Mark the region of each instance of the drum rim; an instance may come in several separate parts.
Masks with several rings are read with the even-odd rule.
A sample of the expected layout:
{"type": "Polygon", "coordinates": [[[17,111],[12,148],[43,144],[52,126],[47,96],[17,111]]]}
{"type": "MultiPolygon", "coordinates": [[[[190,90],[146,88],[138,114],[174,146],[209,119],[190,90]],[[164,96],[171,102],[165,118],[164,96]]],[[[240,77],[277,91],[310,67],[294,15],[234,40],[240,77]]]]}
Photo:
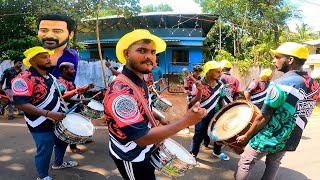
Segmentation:
{"type": "MultiPolygon", "coordinates": [[[[210,135],[212,131],[213,127],[212,125],[215,120],[220,118],[221,115],[225,112],[231,107],[235,106],[239,104],[247,104],[250,108],[252,113],[251,114],[250,118],[251,120],[254,115],[255,111],[260,112],[260,110],[252,103],[248,101],[244,100],[237,100],[233,102],[229,104],[228,104],[219,110],[211,120],[208,127],[207,132],[208,136],[212,138],[216,141],[223,141],[231,139],[229,138],[223,138],[215,139],[210,135]]],[[[243,129],[235,133],[234,136],[240,133],[243,129]]]]}

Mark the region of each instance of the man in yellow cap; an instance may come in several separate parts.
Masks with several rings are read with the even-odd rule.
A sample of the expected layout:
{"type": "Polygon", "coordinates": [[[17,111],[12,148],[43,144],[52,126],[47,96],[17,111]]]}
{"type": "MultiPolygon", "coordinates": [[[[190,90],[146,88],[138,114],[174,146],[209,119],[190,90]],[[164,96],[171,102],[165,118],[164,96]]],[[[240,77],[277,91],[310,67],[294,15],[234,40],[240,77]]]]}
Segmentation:
{"type": "Polygon", "coordinates": [[[68,144],[58,139],[54,133],[54,123],[58,122],[64,119],[65,115],[60,112],[60,102],[55,84],[54,83],[55,78],[46,71],[51,67],[50,55],[53,53],[39,46],[37,46],[24,51],[25,59],[23,59],[23,63],[30,68],[24,71],[12,80],[12,86],[13,100],[16,107],[24,112],[27,125],[35,143],[37,150],[35,158],[35,165],[39,175],[38,180],[48,180],[52,179],[48,174],[49,166],[53,149],[55,150],[55,161],[52,167],[54,169],[61,169],[67,167],[72,167],[78,165],[78,163],[74,161],[63,162],[63,158],[68,144]]]}
{"type": "MultiPolygon", "coordinates": [[[[208,61],[203,67],[202,75],[203,77],[201,80],[196,82],[193,86],[191,94],[192,94],[192,98],[190,101],[191,106],[200,100],[200,106],[208,111],[208,115],[201,120],[200,122],[195,125],[195,132],[192,140],[190,153],[192,153],[195,158],[198,154],[200,149],[200,145],[207,135],[207,131],[209,124],[211,120],[214,116],[220,109],[223,106],[227,103],[230,103],[230,97],[226,97],[225,90],[225,86],[220,80],[222,72],[222,69],[219,63],[215,61],[208,61]]],[[[228,160],[230,159],[226,154],[221,152],[221,146],[214,142],[214,147],[213,154],[222,160],[228,160]]]]}
{"type": "Polygon", "coordinates": [[[252,125],[246,134],[237,138],[238,141],[244,143],[249,142],[245,148],[238,165],[238,169],[236,175],[236,180],[248,179],[256,161],[266,156],[266,167],[262,179],[266,179],[270,180],[275,179],[282,159],[287,151],[295,151],[300,141],[304,129],[314,108],[319,95],[319,84],[309,76],[307,72],[303,71],[302,68],[309,54],[308,49],[304,46],[300,44],[291,42],[287,42],[278,47],[276,50],[270,50],[274,58],[273,63],[277,69],[285,74],[280,78],[271,83],[268,88],[266,98],[262,107],[261,112],[255,119],[252,125]]]}
{"type": "Polygon", "coordinates": [[[109,86],[105,94],[104,102],[105,118],[108,126],[110,139],[109,144],[110,154],[123,178],[127,180],[131,179],[144,180],[155,180],[154,166],[150,163],[151,157],[151,153],[155,147],[154,144],[162,141],[183,129],[198,122],[206,113],[205,109],[199,107],[199,102],[191,109],[184,114],[181,119],[168,124],[159,117],[156,117],[164,126],[156,126],[148,104],[148,88],[143,78],[145,74],[150,73],[156,62],[156,54],[165,51],[167,45],[163,40],[146,30],[138,29],[124,35],[118,42],[116,46],[116,54],[119,61],[124,64],[122,71],[109,86]]]}
{"type": "Polygon", "coordinates": [[[220,64],[222,68],[222,72],[223,72],[221,77],[221,81],[229,87],[230,88],[226,88],[226,93],[230,93],[233,100],[237,100],[237,99],[239,95],[239,83],[238,79],[237,79],[231,75],[230,71],[232,67],[232,65],[230,61],[226,60],[222,60],[220,63],[220,64]]]}
{"type": "Polygon", "coordinates": [[[268,68],[263,70],[262,70],[259,77],[261,79],[259,80],[253,80],[248,86],[244,92],[244,95],[247,101],[250,101],[260,109],[261,109],[264,101],[266,97],[267,92],[267,88],[269,85],[272,78],[272,70],[268,68]]]}

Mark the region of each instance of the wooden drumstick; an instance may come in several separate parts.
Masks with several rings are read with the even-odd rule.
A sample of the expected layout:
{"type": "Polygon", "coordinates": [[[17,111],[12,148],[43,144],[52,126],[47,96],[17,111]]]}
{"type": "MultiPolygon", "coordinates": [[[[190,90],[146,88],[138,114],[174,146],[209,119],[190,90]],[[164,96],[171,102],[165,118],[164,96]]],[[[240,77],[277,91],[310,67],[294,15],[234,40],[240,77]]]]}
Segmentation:
{"type": "Polygon", "coordinates": [[[189,76],[192,81],[196,82],[197,81],[188,70],[187,68],[183,68],[182,71],[186,76],[189,76]]]}

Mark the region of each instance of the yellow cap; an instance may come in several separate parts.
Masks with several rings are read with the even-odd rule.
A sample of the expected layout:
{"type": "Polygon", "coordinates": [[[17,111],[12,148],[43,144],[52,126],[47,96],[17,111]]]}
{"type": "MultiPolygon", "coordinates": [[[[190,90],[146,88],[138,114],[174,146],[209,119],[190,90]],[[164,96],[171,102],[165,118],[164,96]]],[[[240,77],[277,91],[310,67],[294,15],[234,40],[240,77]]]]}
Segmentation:
{"type": "Polygon", "coordinates": [[[160,38],[152,34],[147,30],[143,29],[138,29],[123,35],[125,36],[121,37],[116,46],[116,55],[118,59],[122,64],[126,64],[126,60],[124,56],[123,51],[129,47],[129,46],[138,41],[144,39],[149,39],[155,42],[156,46],[156,53],[158,53],[162,52],[166,50],[166,43],[160,38]]]}
{"type": "Polygon", "coordinates": [[[307,59],[309,55],[309,51],[308,50],[304,45],[292,42],[286,42],[280,46],[275,50],[270,50],[270,51],[273,56],[280,55],[287,55],[299,58],[305,60],[307,59]]]}
{"type": "Polygon", "coordinates": [[[227,60],[223,60],[220,62],[221,68],[232,68],[232,66],[231,62],[230,62],[227,60]]]}
{"type": "Polygon", "coordinates": [[[268,68],[263,70],[262,70],[259,77],[261,81],[267,81],[271,79],[272,77],[272,70],[268,68]]]}
{"type": "Polygon", "coordinates": [[[202,76],[206,77],[207,72],[212,69],[220,70],[222,69],[220,64],[218,62],[214,61],[208,61],[208,62],[204,64],[202,74],[201,72],[202,76]]]}
{"type": "Polygon", "coordinates": [[[28,67],[32,66],[31,65],[29,60],[35,56],[40,53],[49,53],[49,55],[55,54],[54,53],[54,51],[51,51],[44,48],[40,46],[36,46],[28,49],[23,53],[25,57],[23,60],[24,65],[28,67]]]}

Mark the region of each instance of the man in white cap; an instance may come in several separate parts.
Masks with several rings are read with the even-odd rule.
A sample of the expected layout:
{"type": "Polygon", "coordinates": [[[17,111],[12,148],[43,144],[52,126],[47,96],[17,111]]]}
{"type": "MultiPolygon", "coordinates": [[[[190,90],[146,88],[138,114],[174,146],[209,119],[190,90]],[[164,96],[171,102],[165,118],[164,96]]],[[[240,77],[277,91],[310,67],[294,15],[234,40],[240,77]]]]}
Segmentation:
{"type": "Polygon", "coordinates": [[[55,78],[50,74],[46,72],[51,66],[50,56],[53,52],[37,46],[24,51],[25,58],[23,62],[29,69],[24,71],[12,80],[12,88],[13,100],[16,107],[24,112],[27,125],[35,143],[37,150],[35,158],[35,165],[39,175],[38,180],[51,180],[52,178],[48,175],[48,171],[52,153],[54,148],[55,154],[53,169],[60,169],[68,167],[73,167],[78,165],[78,163],[74,161],[63,162],[64,155],[68,145],[69,144],[58,139],[54,133],[54,124],[64,119],[65,115],[60,110],[60,102],[57,90],[54,82],[55,78]]]}
{"type": "Polygon", "coordinates": [[[140,180],[155,180],[154,166],[150,163],[152,150],[155,148],[154,144],[159,143],[183,129],[198,122],[206,113],[205,109],[200,108],[198,103],[183,115],[181,119],[170,123],[159,117],[155,117],[164,125],[156,127],[153,116],[148,105],[148,88],[143,78],[145,74],[150,73],[156,62],[156,54],[165,51],[166,47],[166,43],[158,37],[146,30],[140,29],[125,34],[118,42],[116,48],[116,54],[119,61],[124,64],[122,74],[118,75],[115,79],[109,86],[105,94],[104,102],[105,118],[108,126],[110,139],[109,144],[110,154],[123,178],[127,180],[133,179],[140,180]]]}
{"type": "Polygon", "coordinates": [[[309,76],[307,72],[303,71],[302,68],[309,54],[308,48],[300,44],[291,42],[287,42],[278,47],[276,50],[270,50],[274,58],[273,63],[277,69],[285,74],[280,78],[271,83],[268,88],[266,98],[262,107],[261,112],[255,119],[251,127],[243,136],[239,136],[236,140],[245,144],[249,141],[242,154],[238,165],[238,169],[235,175],[236,180],[243,180],[248,179],[251,172],[255,164],[255,162],[266,156],[266,167],[262,179],[270,180],[275,179],[281,163],[281,160],[287,151],[295,151],[300,141],[304,129],[314,108],[319,95],[319,84],[309,76]]]}

